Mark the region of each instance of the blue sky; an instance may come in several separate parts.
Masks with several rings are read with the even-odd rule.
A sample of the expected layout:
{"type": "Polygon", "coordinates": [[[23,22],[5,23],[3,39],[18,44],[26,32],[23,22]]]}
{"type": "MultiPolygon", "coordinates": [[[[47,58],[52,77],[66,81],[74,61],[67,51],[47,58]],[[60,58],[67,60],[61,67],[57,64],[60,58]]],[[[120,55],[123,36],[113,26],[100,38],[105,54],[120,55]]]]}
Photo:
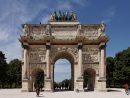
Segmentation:
{"type": "Polygon", "coordinates": [[[17,58],[21,58],[21,47],[19,42],[18,39],[22,31],[21,26],[21,24],[28,23],[47,23],[49,16],[50,13],[56,10],[67,11],[73,11],[77,13],[78,19],[80,23],[87,24],[91,24],[100,23],[103,21],[107,24],[106,33],[108,35],[110,39],[107,45],[107,56],[113,56],[118,52],[123,50],[130,46],[130,40],[129,42],[130,32],[130,12],[129,14],[130,6],[130,0],[0,0],[0,50],[4,52],[8,62],[12,59],[17,58]]]}
{"type": "Polygon", "coordinates": [[[54,79],[56,82],[60,82],[64,80],[65,79],[70,79],[71,77],[71,65],[69,61],[65,59],[60,59],[56,61],[54,67],[54,79]]]}

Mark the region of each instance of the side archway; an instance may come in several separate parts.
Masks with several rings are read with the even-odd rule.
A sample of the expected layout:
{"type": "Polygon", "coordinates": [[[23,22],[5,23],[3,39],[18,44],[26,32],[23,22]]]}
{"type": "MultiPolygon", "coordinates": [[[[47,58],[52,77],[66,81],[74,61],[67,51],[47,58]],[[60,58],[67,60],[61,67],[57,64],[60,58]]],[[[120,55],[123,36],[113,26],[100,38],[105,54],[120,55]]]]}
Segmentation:
{"type": "Polygon", "coordinates": [[[83,81],[85,91],[94,91],[95,84],[95,80],[96,72],[94,69],[90,68],[89,68],[85,70],[84,71],[84,76],[83,74],[84,81],[84,83],[83,81]]]}
{"type": "Polygon", "coordinates": [[[35,69],[34,68],[31,74],[32,80],[32,91],[36,90],[35,89],[35,84],[41,85],[40,86],[41,91],[42,89],[43,88],[45,83],[44,82],[45,77],[44,79],[45,74],[44,76],[44,71],[42,69],[38,68],[35,69]]]}

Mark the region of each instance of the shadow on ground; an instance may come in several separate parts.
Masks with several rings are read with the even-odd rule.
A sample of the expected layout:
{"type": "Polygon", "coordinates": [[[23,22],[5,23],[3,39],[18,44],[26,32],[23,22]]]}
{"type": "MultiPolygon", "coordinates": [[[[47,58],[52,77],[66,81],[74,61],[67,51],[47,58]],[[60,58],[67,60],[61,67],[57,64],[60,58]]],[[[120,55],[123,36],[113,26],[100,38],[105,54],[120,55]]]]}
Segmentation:
{"type": "Polygon", "coordinates": [[[123,92],[120,90],[108,89],[107,92],[123,92]]]}

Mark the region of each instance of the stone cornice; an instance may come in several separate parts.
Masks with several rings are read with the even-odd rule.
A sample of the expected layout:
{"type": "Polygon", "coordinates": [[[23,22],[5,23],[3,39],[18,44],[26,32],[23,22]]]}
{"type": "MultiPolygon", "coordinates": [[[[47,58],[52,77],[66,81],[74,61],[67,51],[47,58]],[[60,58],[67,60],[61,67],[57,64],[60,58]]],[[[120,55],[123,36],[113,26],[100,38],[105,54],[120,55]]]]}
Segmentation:
{"type": "Polygon", "coordinates": [[[99,48],[101,49],[104,49],[106,47],[106,43],[103,42],[99,44],[99,48]]]}
{"type": "Polygon", "coordinates": [[[22,37],[18,40],[22,43],[24,43],[25,42],[29,44],[43,44],[47,42],[51,42],[51,44],[75,44],[81,42],[84,44],[98,44],[103,43],[101,42],[107,43],[108,39],[108,37],[100,37],[96,39],[88,39],[82,36],[78,36],[74,39],[70,39],[72,40],[66,39],[53,39],[53,37],[47,37],[43,39],[36,40],[32,39],[29,37],[22,37]]]}
{"type": "Polygon", "coordinates": [[[22,43],[22,47],[25,49],[28,49],[29,47],[28,43],[22,43]]]}
{"type": "MultiPolygon", "coordinates": [[[[51,44],[69,44],[73,43],[75,44],[81,42],[84,44],[99,44],[103,42],[107,43],[108,39],[109,40],[108,36],[107,36],[102,32],[100,32],[98,31],[102,25],[100,24],[74,24],[71,22],[66,22],[66,23],[65,25],[63,21],[63,25],[60,24],[61,22],[58,24],[26,24],[27,29],[28,27],[30,28],[31,26],[31,28],[39,26],[38,27],[38,28],[43,26],[44,28],[44,30],[42,31],[38,31],[37,31],[35,35],[31,30],[28,30],[28,33],[21,35],[19,41],[22,43],[27,42],[25,43],[31,44],[35,44],[33,43],[39,44],[43,44],[47,42],[51,42],[51,44]],[[59,35],[53,34],[53,30],[54,32],[55,28],[63,28],[66,29],[71,28],[72,25],[75,29],[75,32],[74,30],[73,35],[69,33],[71,33],[71,31],[66,31],[69,35],[65,36],[64,33],[62,37],[62,35],[59,35]],[[40,34],[37,34],[37,32],[41,32],[40,34]],[[43,36],[41,33],[44,33],[43,36]],[[43,32],[43,31],[45,30],[45,32],[43,32]],[[58,37],[61,36],[61,38],[58,37]],[[67,27],[69,28],[66,28],[67,27]],[[47,33],[49,34],[46,34],[47,33]]],[[[55,31],[57,34],[57,32],[60,33],[59,31],[55,31]]],[[[62,29],[61,29],[61,33],[62,33],[62,29]]],[[[65,31],[63,32],[65,33],[65,31]]]]}

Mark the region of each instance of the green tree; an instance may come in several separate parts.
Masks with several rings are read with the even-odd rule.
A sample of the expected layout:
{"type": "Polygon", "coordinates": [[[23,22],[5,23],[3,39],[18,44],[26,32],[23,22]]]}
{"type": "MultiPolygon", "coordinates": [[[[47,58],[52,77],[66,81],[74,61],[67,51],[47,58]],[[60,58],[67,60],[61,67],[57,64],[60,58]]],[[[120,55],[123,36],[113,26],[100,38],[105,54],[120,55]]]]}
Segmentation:
{"type": "Polygon", "coordinates": [[[117,87],[121,87],[125,82],[130,83],[130,47],[127,49],[117,53],[114,59],[115,60],[114,65],[114,70],[113,75],[115,84],[117,87]]]}
{"type": "Polygon", "coordinates": [[[115,78],[113,78],[114,64],[114,58],[112,57],[107,57],[106,62],[106,73],[107,83],[107,87],[111,87],[113,84],[113,79],[115,78]]]}
{"type": "Polygon", "coordinates": [[[4,88],[4,87],[6,84],[7,77],[6,79],[7,76],[7,72],[6,74],[7,70],[7,65],[6,61],[5,54],[2,53],[2,51],[0,51],[0,88],[4,88]]]}
{"type": "Polygon", "coordinates": [[[14,84],[15,88],[21,87],[21,81],[22,81],[21,77],[21,73],[22,67],[21,69],[22,66],[21,61],[19,59],[15,59],[11,61],[10,60],[8,67],[8,81],[10,85],[11,88],[14,84]]]}

